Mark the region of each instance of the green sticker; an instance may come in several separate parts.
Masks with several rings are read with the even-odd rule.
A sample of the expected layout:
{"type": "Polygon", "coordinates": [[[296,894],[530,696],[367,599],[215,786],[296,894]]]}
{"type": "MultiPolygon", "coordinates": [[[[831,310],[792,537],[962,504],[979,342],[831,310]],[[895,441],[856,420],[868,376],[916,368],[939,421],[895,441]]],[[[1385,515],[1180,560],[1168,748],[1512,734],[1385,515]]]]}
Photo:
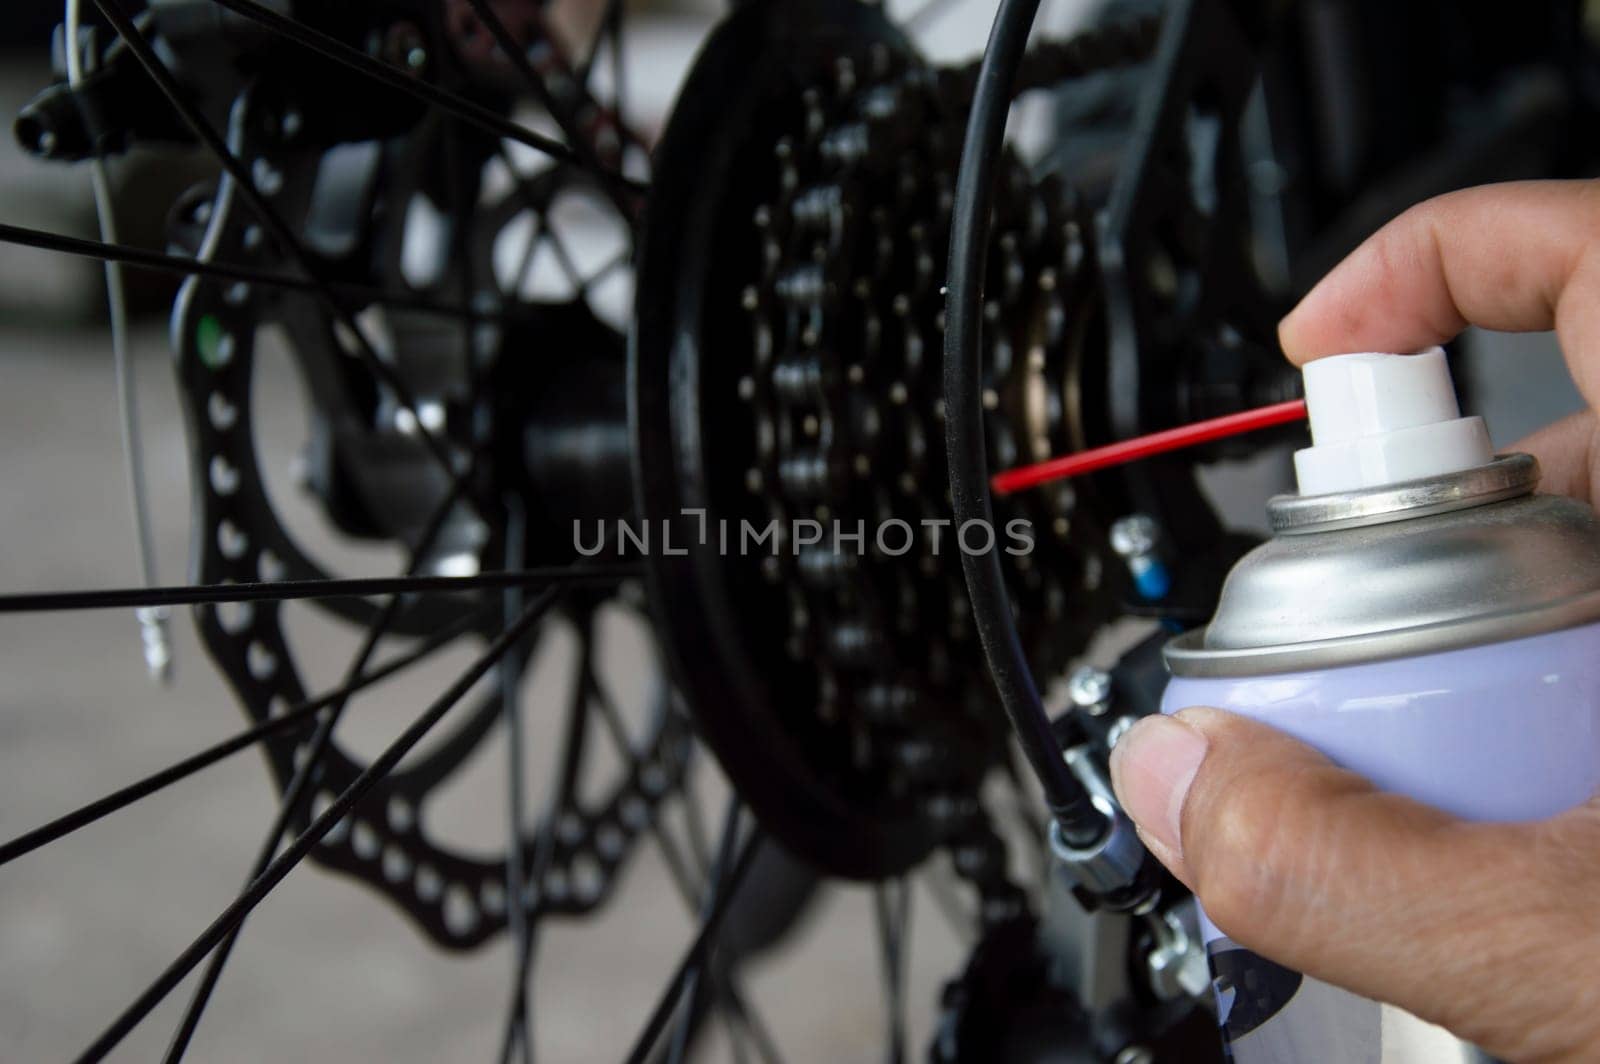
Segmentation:
{"type": "Polygon", "coordinates": [[[196,331],[196,343],[199,356],[203,364],[214,370],[226,364],[231,359],[231,343],[219,318],[211,314],[206,314],[200,318],[196,331]]]}

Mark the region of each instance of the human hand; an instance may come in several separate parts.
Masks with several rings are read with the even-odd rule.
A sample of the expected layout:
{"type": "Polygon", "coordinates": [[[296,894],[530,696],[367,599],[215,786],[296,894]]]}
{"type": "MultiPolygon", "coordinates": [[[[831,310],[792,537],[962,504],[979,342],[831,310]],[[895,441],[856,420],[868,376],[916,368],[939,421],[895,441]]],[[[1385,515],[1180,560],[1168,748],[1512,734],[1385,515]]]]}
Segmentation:
{"type": "MultiPolygon", "coordinates": [[[[1467,823],[1374,787],[1274,728],[1214,709],[1197,708],[1139,722],[1115,746],[1110,763],[1114,788],[1153,853],[1196,894],[1215,923],[1239,944],[1316,978],[1398,1005],[1502,1057],[1521,1062],[1600,1059],[1600,848],[1600,800],[1533,825],[1467,823]]],[[[1600,182],[1532,182],[1482,187],[1444,196],[1411,209],[1373,236],[1322,281],[1280,325],[1282,347],[1295,364],[1343,351],[1416,351],[1451,339],[1468,324],[1510,331],[1556,330],[1573,376],[1591,407],[1518,443],[1542,462],[1544,490],[1600,500],[1600,182]]]]}

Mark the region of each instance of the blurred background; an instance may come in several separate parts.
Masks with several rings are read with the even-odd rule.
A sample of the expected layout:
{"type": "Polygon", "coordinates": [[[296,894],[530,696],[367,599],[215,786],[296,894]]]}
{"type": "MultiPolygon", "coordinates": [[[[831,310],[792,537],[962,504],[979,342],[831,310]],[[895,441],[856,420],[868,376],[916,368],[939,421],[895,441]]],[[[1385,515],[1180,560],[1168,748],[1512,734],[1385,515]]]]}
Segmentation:
{"type": "MultiPolygon", "coordinates": [[[[243,881],[278,799],[258,754],[249,751],[0,870],[0,1061],[49,1061],[73,1056],[229,902],[243,881]]],[[[192,1060],[492,1060],[499,1048],[513,957],[505,935],[480,951],[450,956],[431,946],[403,916],[361,886],[304,865],[252,916],[191,1049],[192,1060]]],[[[122,586],[139,581],[119,436],[102,268],[93,260],[0,245],[0,585],[12,590],[122,586]]],[[[147,678],[135,618],[118,610],[0,618],[0,834],[9,838],[238,731],[246,721],[181,610],[173,617],[174,682],[165,688],[147,678]]],[[[596,919],[551,922],[540,938],[534,1007],[540,1060],[621,1060],[695,929],[655,847],[641,845],[615,895],[596,919]]],[[[788,945],[748,970],[743,989],[791,1060],[871,1060],[881,1056],[885,1023],[871,890],[840,885],[822,892],[788,945]]],[[[9,133],[11,117],[50,80],[50,34],[61,8],[50,0],[17,0],[0,26],[0,222],[97,238],[87,165],[44,163],[24,154],[9,133]]],[[[174,286],[160,275],[128,270],[133,349],[161,579],[184,583],[191,557],[190,474],[167,329],[174,286]]],[[[256,409],[263,464],[294,530],[351,572],[392,572],[399,553],[349,547],[293,484],[292,469],[306,438],[303,398],[286,352],[261,351],[256,409]]],[[[646,130],[659,130],[696,48],[721,8],[710,1],[637,5],[628,22],[631,112],[646,130]]],[[[134,152],[112,163],[122,240],[160,249],[172,201],[210,170],[203,153],[134,152]]],[[[913,1047],[930,1038],[941,985],[965,962],[963,939],[919,885],[907,998],[913,1047]]],[[[469,851],[490,852],[505,833],[503,753],[487,749],[427,812],[469,851]]],[[[340,730],[356,749],[373,754],[466,664],[458,655],[407,674],[407,686],[387,685],[340,730]]],[[[538,651],[544,683],[527,692],[529,765],[547,765],[562,719],[561,661],[573,648],[558,637],[538,651]]],[[[356,646],[347,635],[298,610],[295,648],[303,670],[333,680],[356,646]]],[[[159,1059],[195,982],[191,977],[112,1059],[159,1059]]],[[[657,665],[636,631],[613,650],[609,671],[638,697],[657,665]]],[[[941,29],[958,52],[983,38],[992,11],[979,4],[941,29]]],[[[719,813],[724,785],[708,758],[702,760],[703,805],[719,813]]],[[[712,1026],[700,1048],[706,1059],[732,1059],[723,1029],[712,1026]]]]}
{"type": "MultiPolygon", "coordinates": [[[[231,899],[244,877],[278,797],[255,753],[243,754],[0,871],[0,1060],[54,1060],[73,1055],[231,899]]],[[[309,866],[297,870],[252,916],[194,1045],[193,1060],[488,1060],[498,1047],[512,957],[504,936],[480,951],[450,956],[431,947],[405,919],[360,887],[309,866]]],[[[120,448],[103,275],[98,262],[0,244],[0,588],[11,591],[127,586],[139,580],[120,448]]],[[[123,611],[0,617],[0,837],[8,838],[239,730],[245,721],[181,610],[173,618],[174,681],[164,688],[147,678],[135,619],[123,611]]],[[[541,936],[535,1019],[541,1060],[611,1060],[623,1055],[695,927],[654,847],[641,846],[611,901],[595,919],[551,922],[541,936]]],[[[747,968],[744,988],[790,1060],[880,1060],[886,1019],[871,890],[828,885],[784,944],[747,968]]],[[[190,475],[167,330],[173,287],[159,276],[129,270],[133,361],[143,419],[157,558],[164,583],[184,582],[191,562],[190,475]]],[[[1458,353],[1468,395],[1502,444],[1580,405],[1549,337],[1473,337],[1458,353]]],[[[355,571],[381,571],[399,555],[349,546],[294,488],[293,470],[306,433],[303,398],[283,352],[267,349],[258,376],[259,447],[287,517],[309,542],[355,571]]],[[[697,46],[721,8],[710,0],[629,4],[630,108],[646,132],[660,130],[697,46]]],[[[912,879],[913,926],[906,991],[911,1052],[918,1057],[934,1033],[941,986],[962,968],[970,945],[971,915],[947,911],[951,875],[942,857],[912,879]]],[[[86,165],[40,162],[0,135],[0,222],[90,238],[97,235],[86,165]]],[[[171,203],[210,168],[201,154],[133,152],[112,162],[112,181],[124,242],[161,248],[171,203]]],[[[11,116],[52,79],[49,36],[61,13],[51,0],[11,0],[0,23],[0,114],[11,116]]],[[[502,759],[476,760],[430,813],[459,838],[487,849],[504,834],[502,759]]],[[[354,748],[371,753],[453,675],[446,659],[385,688],[347,733],[354,748]]],[[[1259,527],[1262,500],[1285,483],[1285,453],[1210,472],[1218,505],[1238,526],[1259,527]]],[[[573,646],[554,631],[528,690],[529,759],[548,760],[560,721],[560,665],[573,646]]],[[[921,41],[939,59],[975,56],[994,12],[988,0],[954,0],[921,41]]],[[[631,701],[641,702],[659,670],[636,622],[621,621],[608,669],[631,701]]],[[[307,614],[291,625],[306,671],[336,676],[351,639],[307,614]]],[[[118,1059],[158,1058],[188,994],[185,986],[125,1043],[118,1059]]],[[[1394,169],[1383,156],[1412,157],[1418,144],[1375,144],[1345,162],[1352,189],[1394,169]]],[[[1063,32],[1096,15],[1100,3],[1046,0],[1045,26],[1063,32]]],[[[1432,5],[1415,5],[1412,31],[1444,48],[1458,27],[1432,5]]],[[[1071,107],[1026,116],[1028,127],[1076,144],[1071,107]]],[[[1342,10],[1382,8],[1384,4],[1306,3],[1308,40],[1342,10]]],[[[718,810],[725,785],[708,761],[699,774],[705,808],[718,810]]],[[[713,1026],[700,1048],[712,1060],[733,1056],[723,1031],[713,1026]]],[[[1310,281],[1283,268],[1286,291],[1310,281]]]]}

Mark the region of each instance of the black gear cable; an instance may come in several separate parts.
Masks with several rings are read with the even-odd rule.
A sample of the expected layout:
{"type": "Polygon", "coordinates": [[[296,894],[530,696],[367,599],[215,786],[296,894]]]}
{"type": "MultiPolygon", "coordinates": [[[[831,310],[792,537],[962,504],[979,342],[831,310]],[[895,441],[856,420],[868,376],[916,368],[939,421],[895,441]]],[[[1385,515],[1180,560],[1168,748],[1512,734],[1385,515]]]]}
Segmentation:
{"type": "MultiPolygon", "coordinates": [[[[948,472],[956,527],[978,520],[993,525],[981,400],[981,313],[995,165],[1001,153],[1007,116],[1039,0],[1001,0],[978,75],[961,154],[951,220],[947,289],[944,376],[948,472]]],[[[992,543],[989,551],[961,554],[973,617],[995,686],[1024,753],[1066,842],[1075,846],[1091,846],[1105,836],[1111,822],[1065,763],[1019,639],[999,555],[992,543]]]]}

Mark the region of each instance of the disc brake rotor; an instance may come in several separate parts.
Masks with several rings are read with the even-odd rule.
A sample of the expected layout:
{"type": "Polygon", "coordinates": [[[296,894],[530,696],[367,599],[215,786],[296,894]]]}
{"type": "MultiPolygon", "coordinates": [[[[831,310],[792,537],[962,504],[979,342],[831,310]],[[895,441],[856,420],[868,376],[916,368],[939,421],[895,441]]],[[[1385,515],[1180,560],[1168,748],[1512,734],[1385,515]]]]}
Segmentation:
{"type": "MultiPolygon", "coordinates": [[[[416,400],[407,404],[358,361],[348,332],[310,297],[194,277],[183,288],[173,322],[178,376],[189,429],[196,509],[195,579],[203,584],[326,577],[282,520],[266,490],[251,409],[256,350],[263,328],[281,326],[309,394],[313,422],[305,483],[340,530],[365,539],[410,544],[451,495],[451,476],[424,444],[420,429],[432,433],[468,482],[418,571],[449,574],[503,565],[507,530],[503,497],[513,493],[529,513],[528,549],[546,551],[557,539],[540,521],[559,504],[545,495],[563,476],[559,460],[530,470],[528,424],[555,401],[536,394],[545,379],[588,379],[594,402],[611,402],[610,421],[622,423],[622,339],[575,295],[566,304],[518,305],[517,285],[495,286],[491,246],[515,212],[496,199],[481,205],[477,177],[452,199],[422,173],[444,145],[484,162],[493,144],[440,140],[440,129],[426,122],[397,140],[331,146],[303,143],[297,108],[257,92],[242,97],[235,108],[229,146],[252,165],[258,188],[325,267],[344,280],[497,312],[471,329],[420,310],[367,307],[358,320],[416,400]],[[430,195],[446,237],[480,221],[482,235],[466,260],[436,248],[444,269],[421,284],[407,282],[402,262],[412,199],[430,195]]],[[[507,925],[505,857],[470,856],[428,827],[423,810],[492,731],[505,712],[497,690],[467,706],[457,727],[421,758],[385,779],[314,854],[319,863],[360,880],[392,900],[443,947],[471,948],[507,925]]],[[[566,786],[523,851],[540,862],[520,901],[530,916],[587,913],[603,900],[638,834],[650,826],[656,804],[679,787],[691,737],[662,691],[647,728],[594,799],[566,786]]],[[[201,607],[196,614],[203,641],[254,721],[264,721],[308,699],[276,602],[247,608],[201,607]]],[[[213,193],[195,197],[179,212],[178,237],[199,257],[292,273],[295,266],[267,236],[234,185],[225,178],[213,193]]],[[[500,595],[425,596],[404,602],[389,624],[393,634],[419,636],[456,626],[487,639],[500,630],[500,595]]],[[[335,742],[289,829],[298,831],[365,768],[360,760],[335,742]]],[[[275,782],[283,791],[308,751],[304,735],[278,735],[262,744],[275,782]]],[[[625,589],[567,596],[562,609],[588,647],[597,613],[607,602],[629,603],[625,589]]],[[[380,615],[378,602],[324,599],[316,604],[352,625],[369,626],[380,615]]],[[[608,695],[592,676],[579,676],[585,702],[603,704],[608,695]]],[[[570,560],[570,536],[556,556],[570,560]]],[[[567,528],[564,508],[550,517],[567,528]]]]}

